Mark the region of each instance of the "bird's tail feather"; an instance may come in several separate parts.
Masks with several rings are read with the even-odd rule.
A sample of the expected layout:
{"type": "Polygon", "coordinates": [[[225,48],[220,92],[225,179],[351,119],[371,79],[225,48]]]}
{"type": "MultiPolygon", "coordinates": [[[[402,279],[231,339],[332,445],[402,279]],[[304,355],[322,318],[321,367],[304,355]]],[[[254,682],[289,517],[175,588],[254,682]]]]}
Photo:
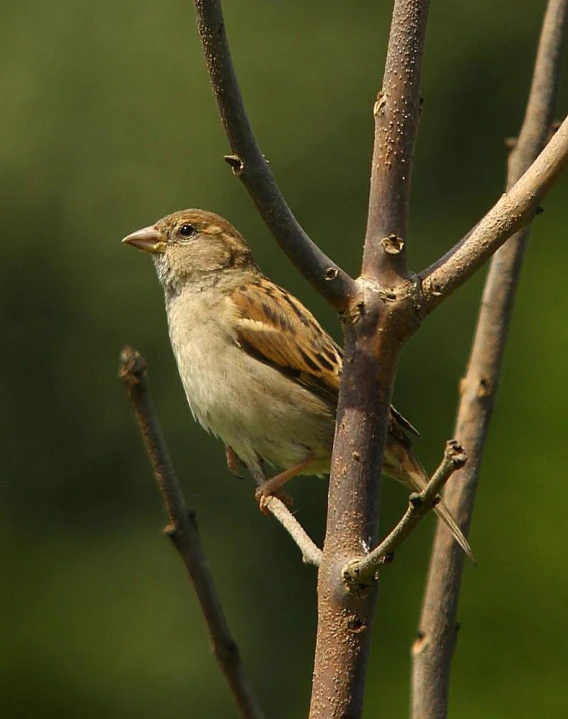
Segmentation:
{"type": "Polygon", "coordinates": [[[468,541],[458,525],[446,504],[441,499],[440,502],[433,508],[436,513],[452,533],[454,538],[471,561],[475,564],[477,564],[475,556],[468,541]]]}

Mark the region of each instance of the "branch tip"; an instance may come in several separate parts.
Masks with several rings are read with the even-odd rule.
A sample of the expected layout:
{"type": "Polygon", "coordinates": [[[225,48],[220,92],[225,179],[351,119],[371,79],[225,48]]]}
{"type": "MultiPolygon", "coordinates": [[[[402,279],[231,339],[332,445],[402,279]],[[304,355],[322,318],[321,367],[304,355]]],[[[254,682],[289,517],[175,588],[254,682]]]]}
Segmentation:
{"type": "Polygon", "coordinates": [[[468,458],[464,447],[455,439],[447,441],[445,452],[445,459],[453,465],[453,469],[456,470],[461,469],[466,463],[468,458]]]}
{"type": "Polygon", "coordinates": [[[147,363],[145,359],[139,352],[129,345],[125,345],[121,351],[119,357],[119,378],[126,384],[138,384],[144,378],[147,367],[147,363]]]}

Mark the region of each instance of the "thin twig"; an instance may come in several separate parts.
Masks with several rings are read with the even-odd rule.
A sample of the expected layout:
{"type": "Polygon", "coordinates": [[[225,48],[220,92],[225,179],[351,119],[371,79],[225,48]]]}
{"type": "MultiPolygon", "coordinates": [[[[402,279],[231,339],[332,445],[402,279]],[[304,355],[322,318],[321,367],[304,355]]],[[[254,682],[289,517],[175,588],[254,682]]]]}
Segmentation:
{"type": "Polygon", "coordinates": [[[121,351],[119,373],[135,412],[138,424],[168,518],[168,524],[165,531],[171,538],[188,571],[206,621],[213,646],[213,650],[243,719],[263,719],[263,714],[246,676],[237,645],[229,629],[226,617],[202,548],[194,514],[188,512],[182,492],[171,462],[148,390],[145,359],[136,351],[128,346],[121,351]]]}
{"type": "Polygon", "coordinates": [[[568,118],[566,118],[545,148],[537,155],[526,171],[508,191],[464,238],[438,261],[419,274],[423,284],[422,312],[428,314],[479,269],[512,234],[529,224],[537,213],[542,200],[560,174],[568,160],[568,118]]]}
{"type": "Polygon", "coordinates": [[[264,498],[264,506],[283,526],[297,545],[302,553],[304,563],[313,565],[318,567],[321,561],[322,552],[315,544],[297,520],[284,503],[276,495],[269,495],[264,498]]]}
{"type": "Polygon", "coordinates": [[[464,449],[454,440],[450,440],[446,445],[444,457],[440,465],[422,492],[410,494],[408,508],[396,526],[376,548],[363,557],[349,562],[343,569],[344,580],[350,584],[365,584],[374,579],[380,566],[390,560],[393,554],[403,542],[407,539],[423,517],[434,507],[439,497],[440,492],[454,472],[464,466],[467,458],[464,449]]]}
{"type": "MultiPolygon", "coordinates": [[[[512,236],[493,257],[484,290],[478,322],[466,376],[461,387],[462,395],[456,423],[456,435],[466,448],[469,459],[467,465],[446,488],[444,500],[466,534],[471,521],[485,442],[494,404],[519,276],[529,229],[525,229],[512,236]]],[[[442,719],[447,716],[451,662],[456,641],[457,613],[463,570],[463,555],[439,524],[436,534],[422,610],[419,633],[413,647],[412,712],[414,719],[442,719]]],[[[553,119],[558,89],[567,18],[567,0],[550,0],[545,14],[525,118],[519,137],[509,160],[507,186],[511,187],[529,166],[547,141],[553,119]]]]}
{"type": "Polygon", "coordinates": [[[298,223],[276,183],[273,173],[256,140],[246,110],[233,65],[225,29],[221,0],[194,0],[199,33],[212,87],[214,92],[221,118],[233,155],[226,156],[226,160],[247,190],[264,221],[282,249],[297,268],[316,289],[339,311],[344,310],[355,290],[354,280],[325,254],[308,236],[298,223]]]}
{"type": "MultiPolygon", "coordinates": [[[[320,564],[322,552],[312,540],[284,502],[276,494],[260,494],[262,501],[260,505],[263,511],[267,510],[278,520],[289,534],[300,550],[305,564],[310,564],[318,567],[320,564]]],[[[250,471],[259,489],[267,482],[267,478],[263,468],[256,469],[251,467],[250,471]]]]}

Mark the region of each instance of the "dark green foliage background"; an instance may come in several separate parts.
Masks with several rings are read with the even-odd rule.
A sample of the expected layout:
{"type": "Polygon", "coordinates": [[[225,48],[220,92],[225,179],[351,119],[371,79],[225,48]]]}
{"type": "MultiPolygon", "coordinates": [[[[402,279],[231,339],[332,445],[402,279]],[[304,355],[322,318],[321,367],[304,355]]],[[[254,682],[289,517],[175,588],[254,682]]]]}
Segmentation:
{"type": "MultiPolygon", "coordinates": [[[[120,245],[121,236],[175,209],[189,206],[216,209],[245,232],[263,269],[307,302],[336,336],[340,334],[333,314],[287,263],[221,158],[227,149],[207,80],[189,1],[117,2],[6,0],[0,24],[2,111],[0,198],[2,217],[0,396],[3,446],[0,519],[2,589],[0,593],[0,712],[3,717],[131,718],[228,717],[236,715],[209,649],[204,623],[177,557],[159,533],[164,518],[130,410],[116,377],[118,351],[128,341],[147,356],[155,400],[188,501],[197,510],[208,556],[244,659],[268,717],[291,719],[307,715],[315,628],[315,572],[304,566],[286,534],[256,509],[251,481],[236,481],[225,470],[221,445],[192,424],[168,345],[161,293],[148,258],[120,245]]],[[[466,568],[460,612],[461,630],[453,674],[452,717],[564,717],[566,703],[567,573],[566,471],[568,303],[562,278],[568,260],[566,178],[553,191],[535,225],[513,323],[505,370],[487,453],[471,539],[480,565],[466,568]]],[[[391,2],[256,2],[226,2],[227,25],[248,108],[261,143],[298,218],[321,246],[351,272],[357,272],[365,224],[374,96],[380,87],[391,2]]],[[[544,2],[438,1],[432,7],[423,84],[425,103],[416,158],[410,241],[412,268],[420,270],[460,238],[503,191],[506,138],[520,127],[544,2]]],[[[482,279],[480,275],[431,317],[405,351],[396,389],[396,404],[424,433],[418,451],[427,466],[434,466],[452,429],[458,382],[464,371],[482,279]]],[[[383,575],[364,716],[405,716],[408,702],[409,648],[416,626],[434,521],[427,519],[383,575]]],[[[323,532],[326,483],[307,478],[292,485],[300,518],[319,539],[323,532]]],[[[385,532],[405,506],[405,491],[389,483],[384,488],[382,528],[385,532]]],[[[564,91],[558,115],[567,110],[564,91]]]]}

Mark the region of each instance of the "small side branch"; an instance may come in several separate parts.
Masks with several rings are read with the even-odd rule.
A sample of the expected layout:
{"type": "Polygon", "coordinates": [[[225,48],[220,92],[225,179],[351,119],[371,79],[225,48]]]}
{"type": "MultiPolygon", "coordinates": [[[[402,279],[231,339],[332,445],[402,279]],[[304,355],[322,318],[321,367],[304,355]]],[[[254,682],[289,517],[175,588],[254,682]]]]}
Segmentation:
{"type": "Polygon", "coordinates": [[[564,168],[568,159],[568,118],[566,118],[550,141],[526,171],[511,188],[464,238],[436,263],[420,273],[423,291],[422,306],[424,314],[428,314],[461,285],[482,266],[497,249],[515,232],[529,224],[537,213],[542,200],[564,168]]]}
{"type": "Polygon", "coordinates": [[[199,33],[211,83],[225,131],[233,154],[225,158],[247,190],[264,221],[282,249],[297,268],[316,289],[339,311],[344,310],[355,291],[354,280],[327,256],[307,235],[297,221],[281,192],[254,135],[246,110],[234,68],[226,35],[221,0],[194,0],[199,33]]]}
{"type": "Polygon", "coordinates": [[[403,542],[407,539],[423,517],[434,507],[439,500],[439,493],[454,472],[465,465],[467,458],[463,447],[455,440],[449,440],[446,446],[444,457],[440,465],[422,492],[410,494],[408,509],[395,527],[377,547],[365,556],[350,562],[344,567],[343,574],[344,580],[349,584],[367,584],[375,579],[379,567],[391,560],[394,553],[403,542]]]}
{"type": "Polygon", "coordinates": [[[276,495],[269,495],[264,500],[264,506],[282,525],[297,545],[301,551],[304,563],[319,567],[321,561],[322,551],[315,544],[298,521],[281,500],[276,495]]]}
{"type": "MultiPolygon", "coordinates": [[[[289,534],[300,550],[305,564],[310,564],[319,568],[322,552],[309,536],[295,517],[290,511],[284,501],[276,494],[261,494],[262,501],[259,505],[263,511],[267,511],[271,513],[289,534]]],[[[251,472],[256,483],[259,489],[263,487],[267,481],[264,469],[256,470],[252,469],[251,472]]]]}
{"type": "Polygon", "coordinates": [[[148,390],[145,360],[137,351],[126,346],[120,354],[119,374],[134,409],[138,424],[168,518],[168,525],[164,531],[171,538],[185,565],[193,585],[208,627],[214,653],[228,684],[242,719],[263,719],[263,714],[246,676],[237,645],[230,631],[224,611],[202,548],[194,514],[188,512],[182,492],[170,459],[148,390]]]}

